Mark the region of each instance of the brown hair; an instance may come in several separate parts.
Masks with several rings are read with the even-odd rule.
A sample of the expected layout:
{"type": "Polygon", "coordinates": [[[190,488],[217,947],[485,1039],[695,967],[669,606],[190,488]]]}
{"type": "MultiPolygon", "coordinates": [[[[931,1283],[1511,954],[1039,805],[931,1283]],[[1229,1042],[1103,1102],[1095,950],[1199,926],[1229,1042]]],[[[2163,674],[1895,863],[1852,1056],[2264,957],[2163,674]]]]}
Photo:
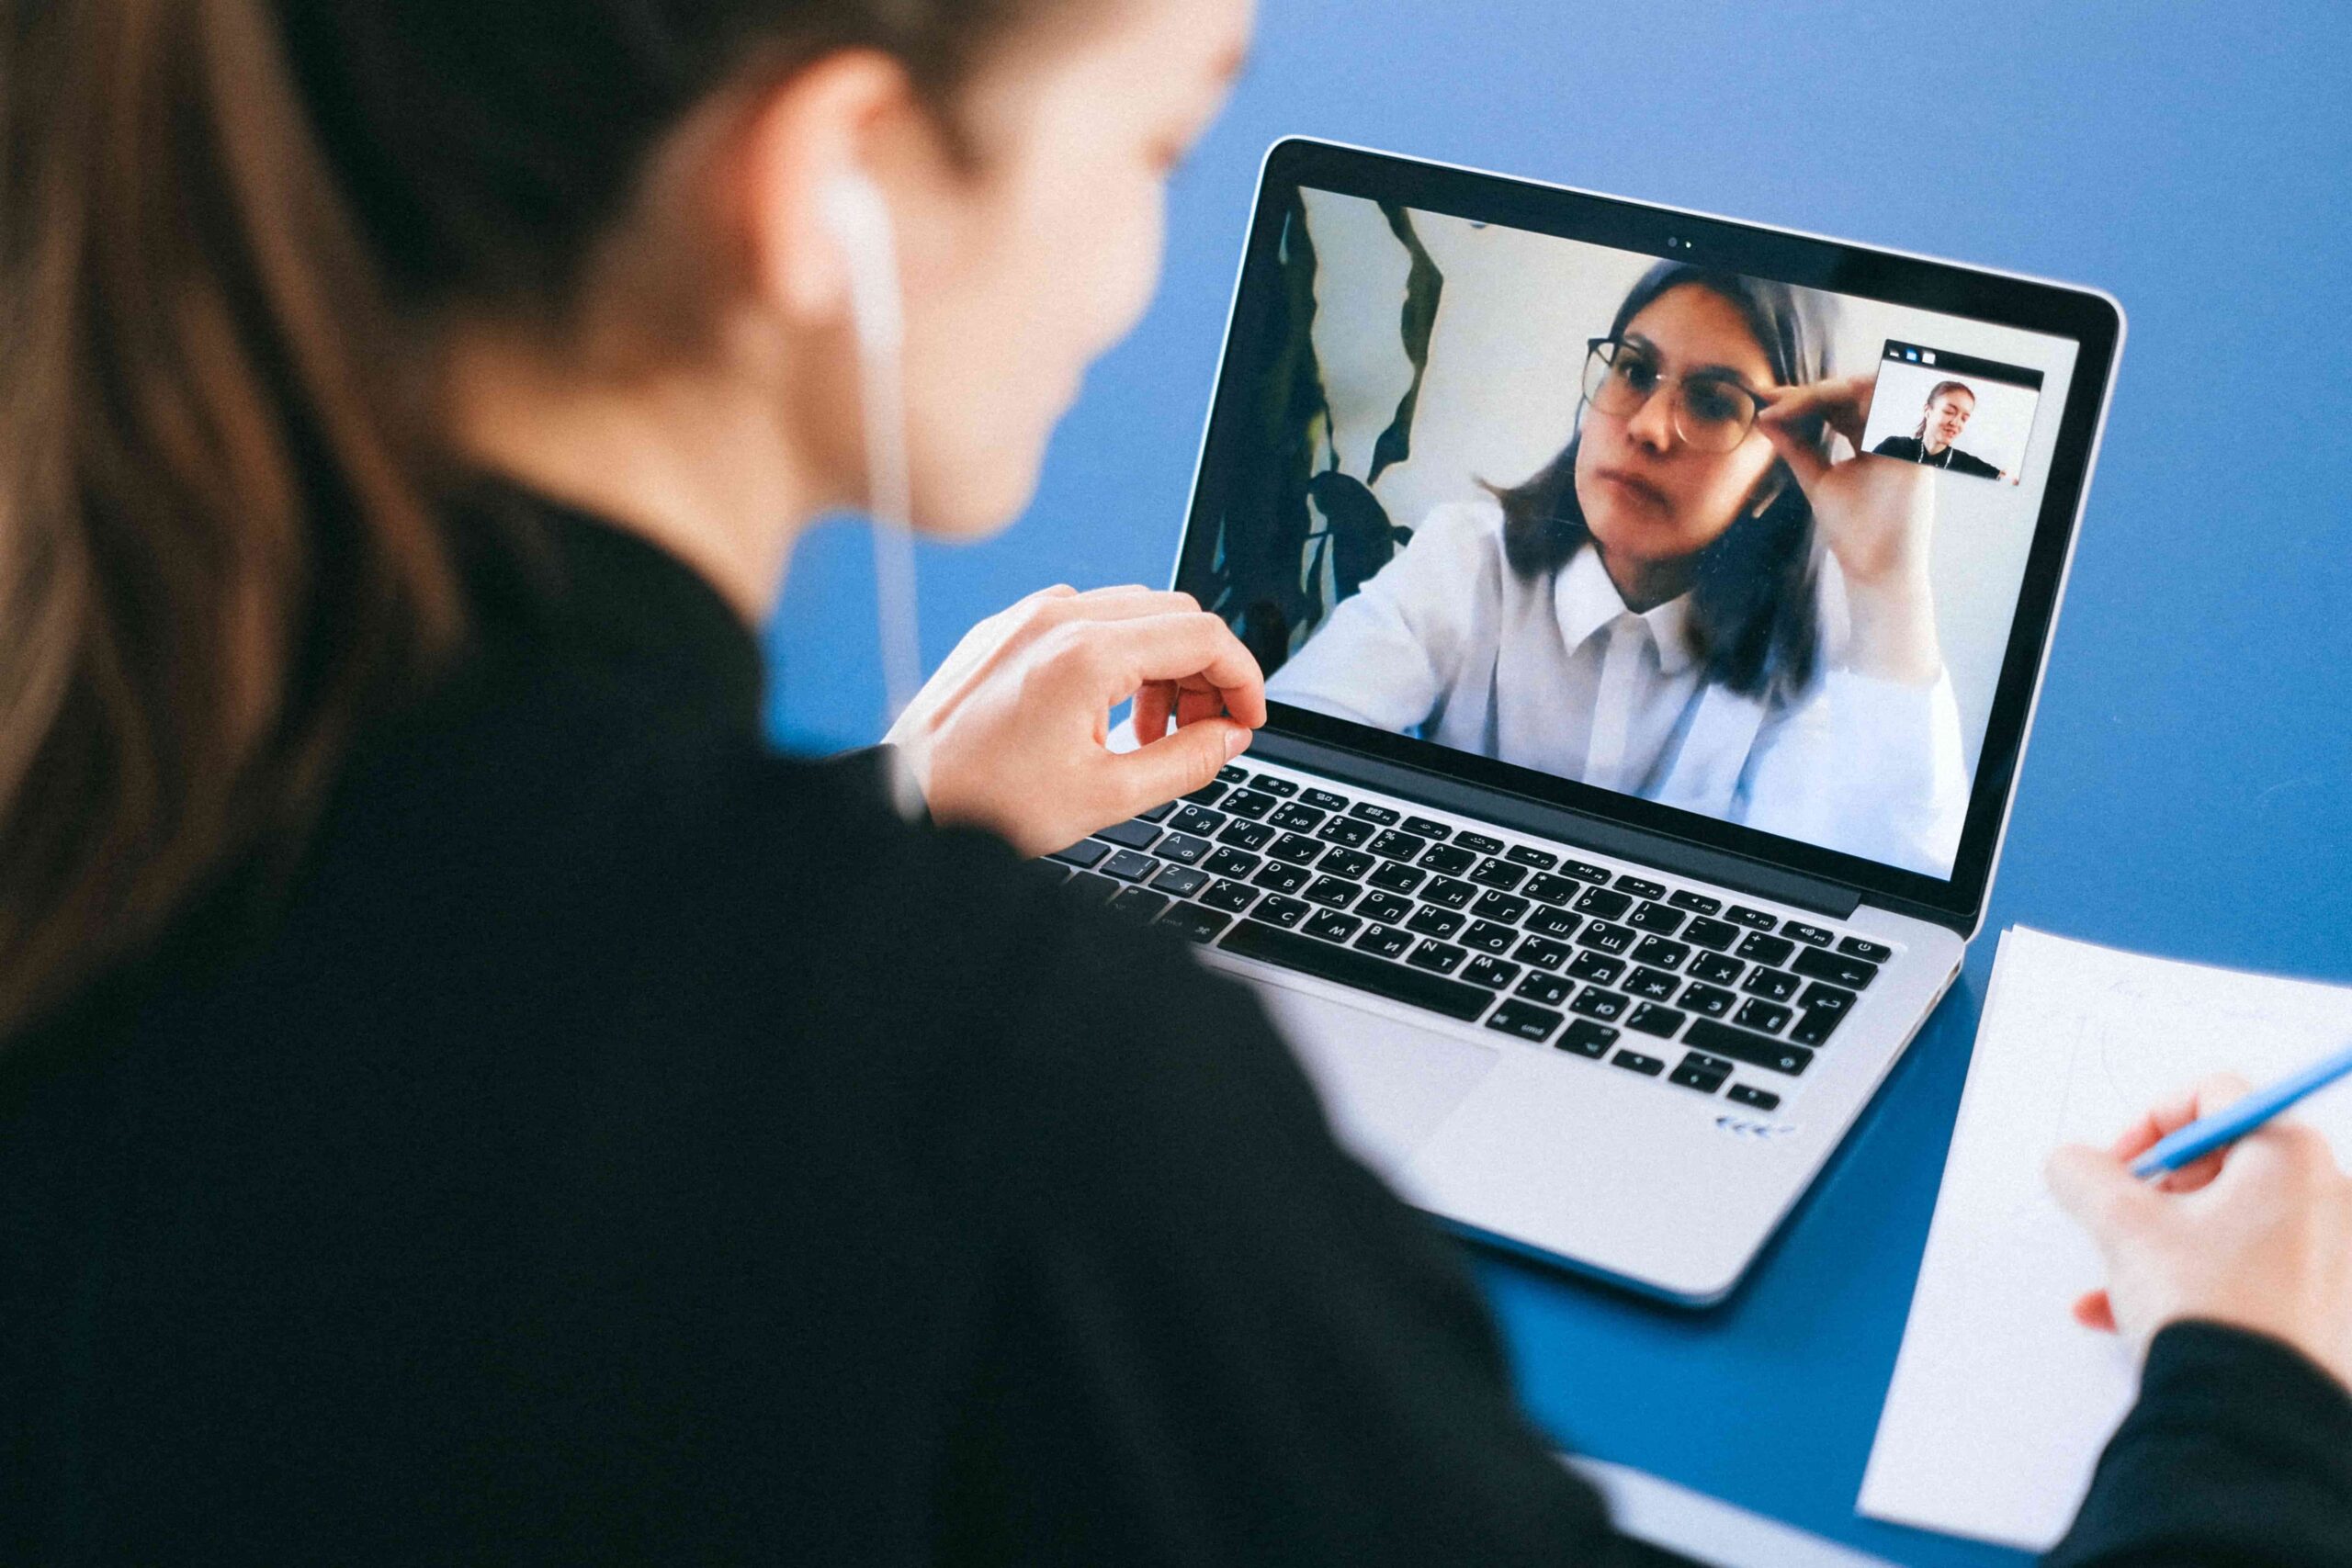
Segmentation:
{"type": "Polygon", "coordinates": [[[1928,414],[1947,393],[1956,391],[1967,394],[1973,406],[1977,400],[1973,389],[1965,382],[1958,380],[1945,380],[1937,384],[1928,393],[1923,403],[1923,412],[1913,438],[1924,442],[1928,414]]]}
{"type": "Polygon", "coordinates": [[[463,637],[464,594],[438,510],[458,476],[432,429],[421,343],[436,313],[460,306],[561,315],[595,240],[620,215],[655,144],[705,98],[757,62],[782,71],[842,48],[891,52],[933,97],[953,91],[1000,33],[1057,0],[0,0],[0,612],[10,632],[0,660],[0,1036],[9,1035],[156,936],[197,897],[258,856],[282,857],[317,810],[358,728],[415,692],[463,637]]]}

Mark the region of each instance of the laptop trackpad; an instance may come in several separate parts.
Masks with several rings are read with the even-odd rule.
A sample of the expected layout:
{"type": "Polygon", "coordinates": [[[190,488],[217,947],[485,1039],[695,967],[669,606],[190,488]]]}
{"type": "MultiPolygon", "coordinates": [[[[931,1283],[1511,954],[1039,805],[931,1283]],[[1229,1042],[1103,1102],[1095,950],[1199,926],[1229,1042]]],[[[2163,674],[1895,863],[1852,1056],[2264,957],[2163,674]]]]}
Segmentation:
{"type": "Polygon", "coordinates": [[[1412,1024],[1271,982],[1256,987],[1320,1094],[1340,1141],[1392,1180],[1401,1175],[1410,1159],[1498,1063],[1498,1051],[1437,1033],[1412,1024]]]}

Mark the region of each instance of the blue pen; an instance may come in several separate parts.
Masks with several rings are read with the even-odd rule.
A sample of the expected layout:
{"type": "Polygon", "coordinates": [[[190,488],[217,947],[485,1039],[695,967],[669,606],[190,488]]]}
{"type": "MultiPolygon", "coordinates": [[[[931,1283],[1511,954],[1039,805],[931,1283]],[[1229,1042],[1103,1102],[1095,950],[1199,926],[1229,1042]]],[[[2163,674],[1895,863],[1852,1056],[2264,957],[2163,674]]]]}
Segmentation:
{"type": "Polygon", "coordinates": [[[2200,1118],[2161,1140],[2143,1154],[2130,1168],[2132,1176],[2146,1179],[2177,1170],[2249,1134],[2311,1094],[2352,1073],[2352,1045],[2347,1047],[2211,1115],[2200,1118]]]}

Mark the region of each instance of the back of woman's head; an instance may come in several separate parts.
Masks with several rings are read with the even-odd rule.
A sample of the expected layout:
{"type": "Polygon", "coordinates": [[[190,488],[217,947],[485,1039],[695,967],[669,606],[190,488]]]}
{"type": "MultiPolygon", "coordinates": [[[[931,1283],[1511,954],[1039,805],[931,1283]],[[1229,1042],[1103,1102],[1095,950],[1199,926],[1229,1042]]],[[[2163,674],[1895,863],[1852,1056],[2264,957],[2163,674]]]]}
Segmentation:
{"type": "Polygon", "coordinates": [[[594,254],[667,132],[729,81],[858,47],[893,57],[926,101],[944,108],[981,57],[1018,24],[1091,0],[0,0],[0,611],[10,632],[0,660],[0,1036],[13,1032],[152,938],[203,892],[300,839],[359,724],[415,689],[462,637],[462,597],[435,509],[458,468],[435,428],[425,355],[403,353],[450,310],[487,309],[560,321],[594,254]]]}

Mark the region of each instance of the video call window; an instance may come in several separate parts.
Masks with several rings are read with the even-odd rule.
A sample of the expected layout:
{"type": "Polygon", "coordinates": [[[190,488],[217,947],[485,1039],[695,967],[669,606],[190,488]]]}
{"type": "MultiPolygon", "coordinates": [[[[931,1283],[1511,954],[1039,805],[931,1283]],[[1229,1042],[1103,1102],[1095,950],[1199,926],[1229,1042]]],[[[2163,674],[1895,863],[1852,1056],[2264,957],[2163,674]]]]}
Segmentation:
{"type": "Polygon", "coordinates": [[[1862,448],[1871,453],[2011,485],[2020,484],[2043,381],[2041,371],[1891,339],[1884,345],[1862,448]]]}
{"type": "Polygon", "coordinates": [[[1251,434],[1231,466],[1210,547],[1184,584],[1233,626],[1269,673],[1269,696],[1295,707],[1937,878],[1951,876],[2048,477],[2048,443],[2032,439],[2042,395],[2063,407],[2077,345],[2059,338],[1307,187],[1290,201],[1234,426],[1251,434]],[[1844,464],[1928,466],[1907,485],[1825,483],[1844,464]],[[1897,575],[1875,570],[1891,558],[1926,565],[1897,575]]]}

